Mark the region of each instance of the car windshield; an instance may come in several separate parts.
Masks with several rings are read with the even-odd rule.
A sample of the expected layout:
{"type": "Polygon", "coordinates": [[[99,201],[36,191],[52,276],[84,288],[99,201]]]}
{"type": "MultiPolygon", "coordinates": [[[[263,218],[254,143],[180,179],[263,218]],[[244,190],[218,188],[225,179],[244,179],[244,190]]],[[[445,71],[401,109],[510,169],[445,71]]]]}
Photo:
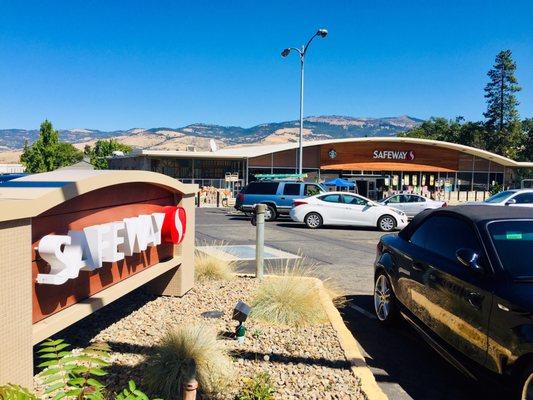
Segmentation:
{"type": "Polygon", "coordinates": [[[382,203],[389,202],[392,203],[398,203],[399,201],[399,197],[398,195],[395,195],[382,199],[377,202],[382,203]]]}
{"type": "Polygon", "coordinates": [[[488,229],[490,236],[502,265],[515,279],[533,279],[533,265],[531,262],[531,250],[533,247],[533,220],[509,220],[507,221],[499,221],[493,222],[488,225],[488,229]]]}
{"type": "Polygon", "coordinates": [[[483,202],[488,203],[499,203],[501,202],[508,197],[515,193],[514,191],[502,191],[488,198],[483,202]]]}

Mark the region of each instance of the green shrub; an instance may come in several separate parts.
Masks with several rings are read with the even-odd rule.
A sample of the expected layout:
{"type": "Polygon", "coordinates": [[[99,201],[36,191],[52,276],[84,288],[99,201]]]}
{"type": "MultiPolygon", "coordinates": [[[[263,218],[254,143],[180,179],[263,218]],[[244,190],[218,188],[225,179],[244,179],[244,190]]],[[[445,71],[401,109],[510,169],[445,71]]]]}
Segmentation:
{"type": "Polygon", "coordinates": [[[239,394],[237,395],[236,400],[274,400],[275,389],[271,381],[270,375],[265,372],[253,376],[253,378],[248,378],[244,379],[244,386],[241,390],[239,394]]]}
{"type": "Polygon", "coordinates": [[[154,346],[151,353],[147,359],[147,366],[144,370],[144,382],[151,393],[156,394],[165,399],[179,399],[182,395],[183,386],[190,380],[194,378],[198,381],[200,391],[207,394],[216,394],[224,391],[232,378],[232,366],[231,361],[226,352],[217,340],[215,332],[204,326],[184,326],[167,332],[158,346],[154,346]]]}

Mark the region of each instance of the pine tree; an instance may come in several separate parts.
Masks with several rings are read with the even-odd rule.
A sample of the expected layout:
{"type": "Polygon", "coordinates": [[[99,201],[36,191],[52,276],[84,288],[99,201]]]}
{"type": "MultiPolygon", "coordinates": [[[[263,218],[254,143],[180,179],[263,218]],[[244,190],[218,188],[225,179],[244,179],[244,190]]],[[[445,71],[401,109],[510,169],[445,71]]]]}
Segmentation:
{"type": "Polygon", "coordinates": [[[490,79],[485,88],[485,96],[487,103],[487,110],[484,114],[486,119],[487,135],[487,146],[488,150],[510,157],[516,155],[516,148],[518,144],[520,133],[520,126],[519,115],[517,109],[518,101],[514,93],[522,90],[517,84],[517,80],[515,76],[516,65],[512,58],[512,54],[510,50],[503,50],[496,57],[494,66],[487,74],[490,79]]]}

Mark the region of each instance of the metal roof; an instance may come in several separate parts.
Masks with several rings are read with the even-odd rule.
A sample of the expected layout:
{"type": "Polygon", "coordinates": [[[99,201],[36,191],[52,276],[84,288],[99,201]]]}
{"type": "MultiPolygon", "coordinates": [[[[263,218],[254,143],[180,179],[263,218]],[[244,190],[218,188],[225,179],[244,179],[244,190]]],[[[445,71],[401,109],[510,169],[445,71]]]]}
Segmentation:
{"type": "MultiPolygon", "coordinates": [[[[500,155],[476,148],[459,144],[447,142],[426,139],[399,137],[366,137],[363,138],[332,139],[315,141],[308,141],[303,143],[303,147],[308,147],[324,145],[333,145],[345,143],[363,143],[367,142],[388,143],[411,143],[450,149],[493,161],[508,167],[514,167],[533,168],[533,162],[518,162],[500,155]]],[[[255,145],[223,148],[214,152],[206,151],[193,152],[189,151],[139,150],[139,152],[132,153],[129,157],[142,155],[143,156],[185,158],[231,159],[247,159],[298,148],[298,143],[293,143],[273,144],[255,145]]]]}

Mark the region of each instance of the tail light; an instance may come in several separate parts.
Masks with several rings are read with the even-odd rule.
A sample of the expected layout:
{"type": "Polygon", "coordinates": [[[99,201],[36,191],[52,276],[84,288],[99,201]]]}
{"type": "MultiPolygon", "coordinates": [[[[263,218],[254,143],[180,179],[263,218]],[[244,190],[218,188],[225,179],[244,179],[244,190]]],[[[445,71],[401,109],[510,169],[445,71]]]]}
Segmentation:
{"type": "Polygon", "coordinates": [[[448,207],[447,202],[444,202],[441,207],[447,207],[447,205],[448,207]]]}
{"type": "Polygon", "coordinates": [[[237,201],[242,202],[244,201],[244,194],[241,192],[239,192],[236,198],[237,201]]]}
{"type": "Polygon", "coordinates": [[[293,207],[298,207],[296,206],[308,204],[306,201],[294,201],[293,203],[293,207]]]}
{"type": "Polygon", "coordinates": [[[383,250],[383,246],[381,242],[378,242],[376,247],[376,251],[379,256],[381,254],[383,250]]]}

